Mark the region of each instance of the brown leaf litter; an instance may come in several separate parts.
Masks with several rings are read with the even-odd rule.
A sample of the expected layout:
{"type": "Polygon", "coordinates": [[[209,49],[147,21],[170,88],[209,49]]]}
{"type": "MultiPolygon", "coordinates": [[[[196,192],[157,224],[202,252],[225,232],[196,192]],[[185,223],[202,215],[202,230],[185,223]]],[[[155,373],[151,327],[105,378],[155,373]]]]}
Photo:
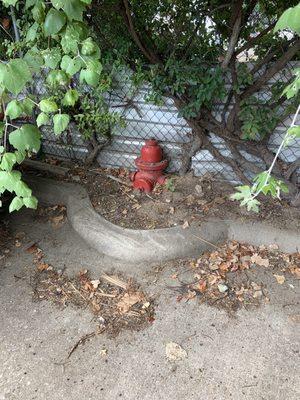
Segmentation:
{"type": "Polygon", "coordinates": [[[180,284],[169,287],[178,293],[177,301],[188,301],[198,298],[202,302],[225,309],[230,312],[239,309],[240,307],[257,306],[263,302],[270,302],[267,289],[263,283],[255,281],[255,268],[261,268],[273,274],[273,281],[280,285],[284,285],[286,280],[285,275],[289,274],[295,279],[300,279],[300,253],[288,254],[279,251],[277,245],[256,247],[234,241],[223,244],[218,248],[204,253],[197,259],[180,261],[181,272],[174,273],[170,276],[172,280],[178,280],[180,284]]]}
{"type": "Polygon", "coordinates": [[[83,270],[73,278],[68,277],[60,271],[57,271],[46,263],[40,262],[36,262],[37,270],[31,280],[31,284],[33,289],[33,298],[36,300],[48,300],[63,308],[70,305],[88,310],[94,315],[94,319],[97,324],[97,330],[99,333],[106,332],[111,336],[117,336],[121,330],[141,330],[154,321],[154,307],[153,302],[138,286],[132,279],[126,280],[118,276],[108,275],[104,274],[97,279],[91,279],[87,270],[83,270]]]}

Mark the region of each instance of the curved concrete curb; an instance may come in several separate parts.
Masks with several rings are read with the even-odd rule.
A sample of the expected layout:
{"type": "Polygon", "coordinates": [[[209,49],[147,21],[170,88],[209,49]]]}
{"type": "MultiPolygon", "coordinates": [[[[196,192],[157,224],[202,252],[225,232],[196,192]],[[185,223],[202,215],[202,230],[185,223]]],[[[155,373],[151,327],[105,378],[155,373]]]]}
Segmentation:
{"type": "Polygon", "coordinates": [[[92,247],[101,253],[124,262],[135,263],[145,262],[150,263],[173,259],[181,257],[197,256],[207,249],[211,249],[210,245],[200,240],[197,236],[215,244],[219,243],[228,239],[233,239],[247,242],[254,245],[277,243],[283,251],[294,252],[300,248],[300,237],[299,232],[290,232],[259,223],[235,221],[218,221],[214,220],[203,222],[201,226],[185,229],[177,227],[149,230],[136,230],[123,228],[113,224],[102,217],[94,211],[86,191],[83,187],[77,184],[67,183],[36,177],[26,179],[34,193],[42,203],[51,204],[66,204],[69,221],[75,231],[92,247]]]}

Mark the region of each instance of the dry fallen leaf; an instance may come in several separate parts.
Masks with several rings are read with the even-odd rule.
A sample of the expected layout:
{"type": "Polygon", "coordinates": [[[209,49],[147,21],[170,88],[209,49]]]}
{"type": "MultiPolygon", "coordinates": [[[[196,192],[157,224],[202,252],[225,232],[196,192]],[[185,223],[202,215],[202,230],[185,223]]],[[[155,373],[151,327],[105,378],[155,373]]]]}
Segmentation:
{"type": "Polygon", "coordinates": [[[285,277],[282,275],[273,274],[276,279],[278,284],[283,284],[285,281],[285,277]]]}
{"type": "Polygon", "coordinates": [[[150,302],[145,302],[142,307],[144,309],[151,307],[150,306],[150,302]]]}
{"type": "Polygon", "coordinates": [[[218,289],[220,293],[224,293],[228,291],[228,289],[229,289],[227,285],[223,284],[219,284],[218,287],[218,289]]]}
{"type": "Polygon", "coordinates": [[[258,298],[262,297],[263,293],[261,290],[258,290],[254,292],[253,297],[254,298],[258,298]]]}
{"type": "Polygon", "coordinates": [[[165,348],[166,354],[166,356],[169,361],[179,361],[187,357],[187,352],[178,344],[174,342],[170,342],[166,344],[166,350],[165,348]]]}
{"type": "Polygon", "coordinates": [[[31,254],[34,254],[35,253],[39,250],[35,242],[34,244],[33,244],[29,247],[26,249],[26,253],[27,252],[31,254]]]}
{"type": "Polygon", "coordinates": [[[124,294],[117,304],[117,307],[120,313],[124,314],[128,312],[133,305],[140,302],[144,300],[144,296],[140,292],[136,292],[131,294],[127,293],[124,294]]]}
{"type": "Polygon", "coordinates": [[[63,214],[53,217],[50,218],[51,221],[54,226],[58,226],[62,221],[63,223],[64,217],[64,215],[63,214]]]}
{"type": "Polygon", "coordinates": [[[100,356],[105,357],[107,356],[108,350],[106,349],[101,349],[100,352],[100,356]]]}
{"type": "Polygon", "coordinates": [[[207,288],[207,284],[206,280],[201,279],[198,284],[198,289],[201,293],[205,292],[206,288],[207,288]]]}
{"type": "Polygon", "coordinates": [[[255,264],[260,266],[269,267],[269,261],[268,259],[264,259],[256,253],[251,256],[251,262],[255,264]]]}
{"type": "Polygon", "coordinates": [[[191,290],[187,290],[189,291],[185,294],[184,298],[187,302],[188,301],[195,298],[196,296],[196,292],[191,290]]]}
{"type": "Polygon", "coordinates": [[[291,266],[290,271],[293,275],[297,275],[295,276],[300,279],[300,268],[298,267],[292,267],[291,266]]]}
{"type": "Polygon", "coordinates": [[[90,282],[92,285],[94,289],[97,289],[100,283],[100,280],[98,279],[96,280],[91,280],[90,282]]]}
{"type": "Polygon", "coordinates": [[[45,263],[39,263],[37,266],[37,268],[39,271],[43,271],[48,270],[49,266],[49,264],[45,263]]]}
{"type": "Polygon", "coordinates": [[[185,221],[182,226],[182,229],[187,229],[189,226],[189,222],[187,221],[185,221]]]}

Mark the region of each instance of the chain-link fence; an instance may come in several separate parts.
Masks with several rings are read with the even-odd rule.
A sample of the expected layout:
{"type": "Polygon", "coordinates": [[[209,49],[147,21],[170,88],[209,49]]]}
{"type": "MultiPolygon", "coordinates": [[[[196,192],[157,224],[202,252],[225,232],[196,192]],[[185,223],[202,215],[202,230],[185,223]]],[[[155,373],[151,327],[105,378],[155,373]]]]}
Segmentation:
{"type": "MultiPolygon", "coordinates": [[[[178,172],[180,168],[184,154],[189,143],[192,139],[192,132],[184,119],[178,116],[178,111],[171,99],[166,98],[163,105],[159,106],[145,101],[150,89],[145,85],[138,90],[133,90],[128,77],[119,75],[112,89],[106,97],[110,110],[120,113],[125,122],[125,126],[117,126],[113,128],[111,140],[99,152],[97,160],[100,166],[109,167],[122,167],[130,169],[135,169],[134,159],[140,154],[141,147],[146,139],[154,138],[158,140],[164,151],[165,156],[169,161],[168,172],[178,172]]],[[[52,126],[43,127],[43,152],[48,155],[79,161],[84,161],[89,153],[88,146],[75,124],[71,124],[70,129],[58,137],[53,134],[52,126]]],[[[239,181],[230,166],[217,160],[208,150],[200,150],[191,158],[191,168],[197,176],[209,173],[219,178],[235,182],[239,181]]],[[[290,63],[265,86],[259,93],[259,98],[264,101],[270,97],[270,85],[277,81],[288,82],[292,76],[292,70],[296,67],[295,63],[290,63]]],[[[279,123],[269,141],[269,147],[273,152],[277,148],[291,121],[290,115],[279,123]]],[[[300,143],[295,140],[281,152],[281,156],[284,161],[292,162],[300,157],[300,143]]],[[[223,156],[233,156],[223,140],[212,134],[210,140],[223,156]]],[[[43,94],[42,80],[36,80],[35,93],[43,94]]],[[[225,104],[218,104],[215,113],[216,119],[220,117],[225,104]]],[[[251,161],[255,161],[253,155],[245,154],[245,158],[251,161]]],[[[268,112],[266,108],[266,125],[268,122],[268,112]]]]}

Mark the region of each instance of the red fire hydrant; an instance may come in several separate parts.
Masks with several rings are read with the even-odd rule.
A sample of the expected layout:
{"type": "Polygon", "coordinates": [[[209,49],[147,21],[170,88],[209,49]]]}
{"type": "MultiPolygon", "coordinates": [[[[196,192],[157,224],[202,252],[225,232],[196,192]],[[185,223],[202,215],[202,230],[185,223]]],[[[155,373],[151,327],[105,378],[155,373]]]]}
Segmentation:
{"type": "Polygon", "coordinates": [[[141,157],[135,158],[135,163],[138,169],[137,172],[132,173],[131,177],[131,181],[133,181],[133,187],[142,191],[148,192],[152,191],[156,183],[163,184],[167,178],[163,174],[163,170],[167,167],[168,163],[167,159],[163,159],[163,153],[161,148],[155,139],[146,140],[146,141],[141,150],[141,157]]]}

